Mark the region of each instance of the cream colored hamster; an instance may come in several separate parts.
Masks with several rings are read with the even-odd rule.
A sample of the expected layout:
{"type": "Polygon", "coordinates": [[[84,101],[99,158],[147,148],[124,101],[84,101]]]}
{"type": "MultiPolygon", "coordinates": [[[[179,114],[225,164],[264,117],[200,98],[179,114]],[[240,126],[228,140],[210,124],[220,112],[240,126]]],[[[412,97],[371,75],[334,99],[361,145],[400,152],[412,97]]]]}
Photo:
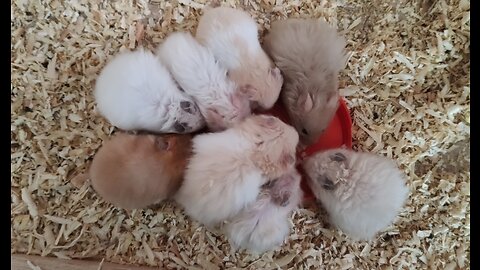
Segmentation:
{"type": "Polygon", "coordinates": [[[112,124],[123,130],[142,130],[160,133],[187,133],[197,131],[205,125],[205,121],[193,99],[179,90],[176,84],[167,70],[149,50],[139,49],[135,51],[124,52],[115,56],[103,69],[97,79],[94,92],[95,98],[99,112],[112,124]]]}
{"type": "Polygon", "coordinates": [[[270,109],[278,99],[283,81],[283,78],[279,69],[275,67],[272,61],[263,50],[258,39],[258,27],[254,19],[245,11],[228,7],[217,7],[204,10],[204,15],[200,18],[196,33],[196,38],[204,45],[211,50],[218,61],[228,69],[230,78],[243,88],[242,89],[249,97],[254,107],[257,105],[264,109],[270,109]]]}
{"type": "Polygon", "coordinates": [[[104,200],[118,207],[129,209],[143,208],[157,203],[173,196],[180,186],[182,182],[187,160],[191,154],[191,135],[187,134],[143,135],[136,135],[125,133],[120,133],[115,135],[101,147],[94,157],[93,161],[89,170],[89,174],[93,188],[104,200]]]}
{"type": "Polygon", "coordinates": [[[208,227],[214,227],[225,220],[234,216],[244,207],[255,200],[260,191],[260,187],[270,179],[274,179],[291,170],[295,165],[295,152],[298,141],[298,134],[293,127],[272,116],[260,115],[253,115],[233,127],[222,132],[197,135],[193,140],[193,154],[186,169],[184,181],[174,199],[185,209],[185,213],[208,227]]]}
{"type": "Polygon", "coordinates": [[[328,213],[332,223],[343,231],[353,239],[358,240],[370,240],[379,232],[392,223],[407,199],[409,191],[406,185],[404,176],[393,161],[381,156],[370,153],[363,153],[341,148],[333,149],[318,153],[304,160],[303,167],[308,177],[308,183],[317,199],[321,202],[328,213]]]}
{"type": "Polygon", "coordinates": [[[269,31],[264,40],[265,51],[270,55],[282,72],[284,79],[283,89],[281,93],[281,99],[292,122],[299,133],[302,144],[307,145],[314,144],[330,123],[339,105],[338,76],[346,61],[345,47],[346,43],[344,38],[338,34],[336,30],[323,21],[311,19],[288,19],[273,22],[269,31]]]}
{"type": "Polygon", "coordinates": [[[202,114],[205,118],[208,126],[212,131],[219,131],[229,127],[242,120],[250,114],[250,107],[248,97],[240,91],[235,83],[228,78],[226,69],[220,66],[210,51],[195,40],[190,33],[182,32],[177,32],[169,35],[157,49],[157,55],[166,66],[172,74],[174,78],[185,92],[193,97],[199,107],[202,114]]]}
{"type": "Polygon", "coordinates": [[[294,170],[270,182],[268,188],[264,185],[259,195],[255,201],[246,206],[242,211],[226,223],[224,229],[229,240],[234,248],[246,249],[252,252],[261,253],[272,249],[282,244],[288,236],[290,229],[290,223],[289,219],[292,212],[300,205],[303,194],[300,187],[300,175],[294,170]]]}

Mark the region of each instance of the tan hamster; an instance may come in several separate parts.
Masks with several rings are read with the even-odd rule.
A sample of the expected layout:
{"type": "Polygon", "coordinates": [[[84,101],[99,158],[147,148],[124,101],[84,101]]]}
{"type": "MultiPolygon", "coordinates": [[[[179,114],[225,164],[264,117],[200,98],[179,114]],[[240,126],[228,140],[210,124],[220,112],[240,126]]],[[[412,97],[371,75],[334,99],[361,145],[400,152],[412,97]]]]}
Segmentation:
{"type": "Polygon", "coordinates": [[[321,202],[329,214],[331,222],[352,238],[356,240],[370,240],[379,232],[392,223],[407,199],[409,191],[403,174],[392,160],[370,153],[357,152],[347,149],[340,148],[320,152],[306,159],[303,163],[303,167],[307,175],[308,183],[317,199],[321,202]]]}
{"type": "Polygon", "coordinates": [[[182,134],[150,135],[146,134],[138,135],[120,133],[115,135],[103,145],[94,157],[89,172],[92,185],[95,191],[106,201],[118,207],[129,209],[143,208],[157,203],[170,197],[175,194],[182,182],[187,160],[191,154],[191,144],[192,136],[188,134],[182,134]]]}
{"type": "Polygon", "coordinates": [[[204,15],[200,18],[196,32],[196,38],[205,46],[211,50],[215,57],[229,72],[229,77],[240,86],[242,91],[247,95],[252,103],[252,108],[259,107],[264,110],[272,108],[279,96],[283,80],[280,70],[274,66],[273,62],[263,50],[260,44],[258,36],[258,26],[254,19],[244,10],[227,7],[205,8],[204,15]]]}
{"type": "Polygon", "coordinates": [[[320,136],[330,123],[339,105],[338,74],[345,64],[346,58],[345,48],[346,44],[345,39],[338,34],[336,30],[323,21],[312,19],[289,19],[273,22],[270,30],[264,40],[265,51],[271,56],[278,68],[282,71],[284,82],[280,97],[293,124],[300,135],[300,140],[303,145],[309,145],[316,142],[320,136]]]}

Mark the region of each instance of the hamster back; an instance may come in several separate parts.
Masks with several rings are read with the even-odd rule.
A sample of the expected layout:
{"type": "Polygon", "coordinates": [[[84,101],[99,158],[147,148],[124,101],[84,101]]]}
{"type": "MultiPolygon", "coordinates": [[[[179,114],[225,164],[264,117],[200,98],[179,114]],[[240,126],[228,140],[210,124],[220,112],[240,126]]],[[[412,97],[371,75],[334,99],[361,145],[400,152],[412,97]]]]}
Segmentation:
{"type": "Polygon", "coordinates": [[[128,209],[141,208],[157,203],[172,196],[179,188],[183,179],[184,170],[191,150],[191,135],[164,135],[158,136],[146,135],[117,134],[110,141],[106,142],[95,156],[90,169],[90,176],[93,188],[103,199],[119,207],[128,209]]]}

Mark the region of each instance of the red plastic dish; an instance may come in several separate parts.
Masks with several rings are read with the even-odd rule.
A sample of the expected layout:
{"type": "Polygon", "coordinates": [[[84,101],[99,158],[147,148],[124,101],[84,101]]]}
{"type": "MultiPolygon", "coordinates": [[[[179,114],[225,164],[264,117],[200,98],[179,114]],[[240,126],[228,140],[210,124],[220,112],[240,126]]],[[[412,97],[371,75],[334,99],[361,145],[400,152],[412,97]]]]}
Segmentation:
{"type": "MultiPolygon", "coordinates": [[[[302,152],[297,153],[297,158],[302,158],[310,156],[317,152],[334,148],[338,148],[344,146],[351,148],[352,146],[352,136],[351,132],[352,126],[349,110],[343,98],[341,97],[339,107],[329,126],[326,130],[320,137],[316,143],[309,146],[302,152]]],[[[290,123],[289,118],[280,100],[279,100],[271,110],[264,113],[276,116],[286,123],[290,123]]],[[[297,168],[302,175],[301,187],[305,194],[305,200],[310,200],[314,198],[312,193],[306,182],[305,175],[301,167],[299,165],[297,168]]]]}

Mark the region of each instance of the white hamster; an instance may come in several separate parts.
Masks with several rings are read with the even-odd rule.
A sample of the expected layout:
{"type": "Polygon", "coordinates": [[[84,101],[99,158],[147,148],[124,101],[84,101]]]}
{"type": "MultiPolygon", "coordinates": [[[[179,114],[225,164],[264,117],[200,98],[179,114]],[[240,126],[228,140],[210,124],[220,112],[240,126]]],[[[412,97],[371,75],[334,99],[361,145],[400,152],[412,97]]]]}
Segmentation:
{"type": "Polygon", "coordinates": [[[255,200],[260,191],[260,187],[270,179],[274,179],[291,170],[295,165],[295,150],[298,143],[298,134],[293,127],[272,116],[260,115],[253,115],[233,127],[222,132],[197,135],[193,140],[193,152],[186,169],[184,181],[174,198],[185,209],[185,213],[208,227],[213,227],[237,214],[244,207],[255,200]]]}
{"type": "Polygon", "coordinates": [[[320,152],[306,159],[302,165],[308,177],[308,182],[314,194],[329,214],[331,222],[355,240],[370,240],[379,232],[392,223],[406,201],[409,192],[403,174],[392,160],[370,153],[357,152],[342,148],[320,152]]]}
{"type": "Polygon", "coordinates": [[[264,186],[256,200],[250,204],[230,220],[226,224],[224,229],[229,240],[234,248],[243,248],[253,252],[260,253],[270,250],[282,244],[289,234],[290,228],[290,223],[289,218],[291,214],[300,204],[303,193],[300,187],[300,175],[294,169],[292,172],[284,175],[268,183],[268,187],[264,186]]]}
{"type": "Polygon", "coordinates": [[[258,36],[258,27],[254,19],[245,11],[228,7],[217,7],[204,10],[204,15],[200,18],[196,33],[196,38],[204,45],[211,50],[216,58],[222,65],[228,69],[230,78],[237,83],[248,96],[254,106],[258,105],[262,109],[270,109],[278,99],[283,82],[283,78],[279,69],[275,66],[271,60],[261,47],[258,36]]]}
{"type": "Polygon", "coordinates": [[[177,32],[169,35],[157,49],[157,55],[166,66],[172,74],[174,78],[183,90],[194,98],[202,113],[206,120],[207,126],[214,131],[219,131],[229,127],[243,119],[250,114],[250,108],[247,96],[241,93],[235,83],[227,78],[227,72],[215,59],[212,53],[206,48],[196,41],[190,33],[182,32],[177,32]]]}
{"type": "Polygon", "coordinates": [[[99,112],[112,124],[123,130],[142,130],[160,133],[187,133],[197,131],[205,125],[205,121],[193,99],[180,91],[168,71],[150,51],[143,49],[132,51],[124,52],[115,56],[103,69],[97,79],[94,92],[99,112]]]}

